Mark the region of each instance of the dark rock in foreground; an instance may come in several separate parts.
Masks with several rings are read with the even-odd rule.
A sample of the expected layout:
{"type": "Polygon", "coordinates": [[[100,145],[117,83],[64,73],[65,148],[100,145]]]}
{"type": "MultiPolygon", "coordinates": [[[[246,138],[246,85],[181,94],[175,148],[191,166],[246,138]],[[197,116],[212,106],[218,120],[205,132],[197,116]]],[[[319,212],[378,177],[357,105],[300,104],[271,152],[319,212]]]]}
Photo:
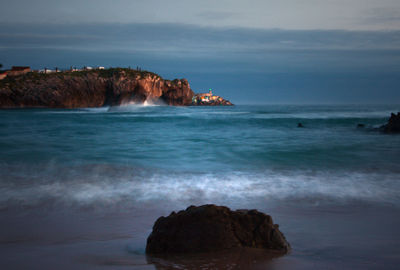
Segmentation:
{"type": "Polygon", "coordinates": [[[398,112],[397,115],[393,113],[391,115],[390,119],[389,119],[387,124],[382,126],[381,128],[383,132],[388,133],[400,133],[400,112],[398,112]]]}
{"type": "Polygon", "coordinates": [[[278,230],[278,225],[274,225],[271,217],[256,210],[240,210],[232,211],[228,208],[223,206],[209,205],[198,206],[191,206],[184,210],[177,213],[173,212],[167,217],[161,217],[155,222],[152,232],[147,240],[146,253],[150,254],[208,252],[244,247],[267,249],[274,253],[286,254],[290,249],[290,246],[282,233],[278,230]]]}

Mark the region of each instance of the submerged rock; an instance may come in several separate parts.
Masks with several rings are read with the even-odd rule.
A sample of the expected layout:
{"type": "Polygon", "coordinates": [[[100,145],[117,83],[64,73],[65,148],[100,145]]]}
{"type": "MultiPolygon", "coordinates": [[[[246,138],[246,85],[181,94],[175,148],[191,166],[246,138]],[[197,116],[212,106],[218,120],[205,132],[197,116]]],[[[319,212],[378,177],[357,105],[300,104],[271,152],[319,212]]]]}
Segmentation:
{"type": "Polygon", "coordinates": [[[392,112],[391,116],[386,125],[381,126],[382,131],[386,133],[400,133],[400,112],[398,112],[397,115],[393,113],[392,112]]]}
{"type": "Polygon", "coordinates": [[[286,254],[290,249],[290,245],[280,231],[278,225],[274,224],[270,216],[255,210],[240,210],[232,211],[228,208],[223,206],[209,205],[198,206],[191,206],[177,213],[173,212],[167,217],[160,217],[155,223],[152,231],[147,240],[146,253],[150,254],[208,252],[244,247],[267,249],[274,253],[286,254]]]}

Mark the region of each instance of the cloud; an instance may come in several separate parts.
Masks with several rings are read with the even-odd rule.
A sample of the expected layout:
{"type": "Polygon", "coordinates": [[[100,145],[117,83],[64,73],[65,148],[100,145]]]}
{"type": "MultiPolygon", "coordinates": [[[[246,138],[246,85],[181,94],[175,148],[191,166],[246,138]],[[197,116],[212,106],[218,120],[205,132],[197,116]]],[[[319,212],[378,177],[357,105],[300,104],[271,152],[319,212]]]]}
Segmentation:
{"type": "Polygon", "coordinates": [[[198,56],[202,57],[206,54],[214,55],[225,54],[248,54],[277,51],[326,50],[397,50],[400,46],[400,31],[366,31],[320,30],[271,30],[240,28],[201,27],[192,25],[172,24],[121,24],[112,23],[108,24],[20,24],[4,24],[0,31],[0,42],[3,48],[39,48],[70,49],[100,51],[150,52],[173,55],[177,54],[192,57],[198,56]]]}
{"type": "Polygon", "coordinates": [[[242,27],[264,29],[275,28],[293,30],[330,30],[334,29],[347,30],[400,30],[400,22],[396,19],[384,24],[383,20],[388,19],[387,14],[375,13],[379,9],[391,11],[400,9],[400,1],[396,0],[337,0],[333,1],[307,0],[298,1],[288,0],[273,1],[269,0],[250,0],[246,1],[232,0],[204,0],[200,1],[188,0],[143,0],[72,0],[68,1],[46,0],[3,0],[0,12],[0,22],[7,23],[59,23],[63,24],[78,23],[162,23],[187,24],[210,27],[242,27]],[[375,14],[378,20],[371,20],[371,14],[375,14]]]}
{"type": "MultiPolygon", "coordinates": [[[[353,71],[359,69],[379,69],[400,70],[400,31],[382,31],[304,30],[267,30],[259,29],[204,27],[176,24],[114,24],[50,24],[6,24],[0,30],[0,51],[9,59],[17,54],[15,50],[36,51],[35,55],[43,55],[43,50],[64,51],[70,60],[72,51],[76,55],[101,55],[108,55],[108,62],[115,63],[111,58],[118,59],[128,56],[132,59],[141,59],[142,63],[152,63],[159,61],[179,61],[180,65],[185,65],[188,71],[238,72],[242,70],[256,72],[267,70],[276,72],[322,70],[342,70],[353,71]]],[[[73,64],[66,60],[62,60],[68,66],[73,64]]]]}
{"type": "Polygon", "coordinates": [[[375,8],[371,10],[365,18],[359,23],[377,24],[381,25],[382,28],[391,28],[391,25],[400,25],[400,7],[394,8],[384,8],[378,7],[380,8],[375,8]]]}
{"type": "Polygon", "coordinates": [[[236,12],[220,11],[205,11],[194,14],[201,19],[204,20],[223,21],[229,19],[241,16],[240,13],[236,12]]]}

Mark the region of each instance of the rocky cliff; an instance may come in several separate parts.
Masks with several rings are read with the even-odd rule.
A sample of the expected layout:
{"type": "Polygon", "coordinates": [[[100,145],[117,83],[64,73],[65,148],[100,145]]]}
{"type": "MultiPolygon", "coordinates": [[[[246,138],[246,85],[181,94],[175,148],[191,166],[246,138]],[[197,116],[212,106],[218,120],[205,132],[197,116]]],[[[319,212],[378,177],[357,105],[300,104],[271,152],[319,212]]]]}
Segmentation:
{"type": "Polygon", "coordinates": [[[0,108],[31,107],[69,108],[92,107],[98,107],[110,105],[118,105],[127,103],[160,102],[170,105],[190,105],[192,101],[193,93],[186,79],[174,80],[173,81],[165,80],[156,74],[150,72],[128,69],[116,68],[114,69],[98,70],[52,73],[48,74],[36,73],[32,72],[18,77],[8,77],[0,81],[0,108]]]}

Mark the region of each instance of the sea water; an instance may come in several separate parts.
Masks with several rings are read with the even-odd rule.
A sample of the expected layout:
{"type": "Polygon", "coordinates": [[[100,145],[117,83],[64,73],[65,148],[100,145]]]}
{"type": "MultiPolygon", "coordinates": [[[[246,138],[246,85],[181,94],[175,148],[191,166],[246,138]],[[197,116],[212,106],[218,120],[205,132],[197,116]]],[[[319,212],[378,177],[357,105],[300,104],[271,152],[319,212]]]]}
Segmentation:
{"type": "Polygon", "coordinates": [[[88,269],[92,268],[127,269],[235,269],[230,267],[262,269],[338,269],[396,269],[400,261],[400,210],[400,136],[380,133],[377,128],[386,122],[391,112],[399,112],[400,106],[392,105],[301,106],[283,105],[216,107],[127,106],[80,109],[17,109],[0,111],[0,219],[2,229],[0,233],[0,258],[6,269],[88,269]],[[266,262],[247,262],[219,260],[218,256],[208,260],[183,259],[155,260],[144,255],[145,240],[158,216],[182,209],[192,204],[199,205],[205,203],[227,205],[233,209],[244,208],[258,209],[272,215],[292,245],[293,250],[289,255],[266,262]]]}

